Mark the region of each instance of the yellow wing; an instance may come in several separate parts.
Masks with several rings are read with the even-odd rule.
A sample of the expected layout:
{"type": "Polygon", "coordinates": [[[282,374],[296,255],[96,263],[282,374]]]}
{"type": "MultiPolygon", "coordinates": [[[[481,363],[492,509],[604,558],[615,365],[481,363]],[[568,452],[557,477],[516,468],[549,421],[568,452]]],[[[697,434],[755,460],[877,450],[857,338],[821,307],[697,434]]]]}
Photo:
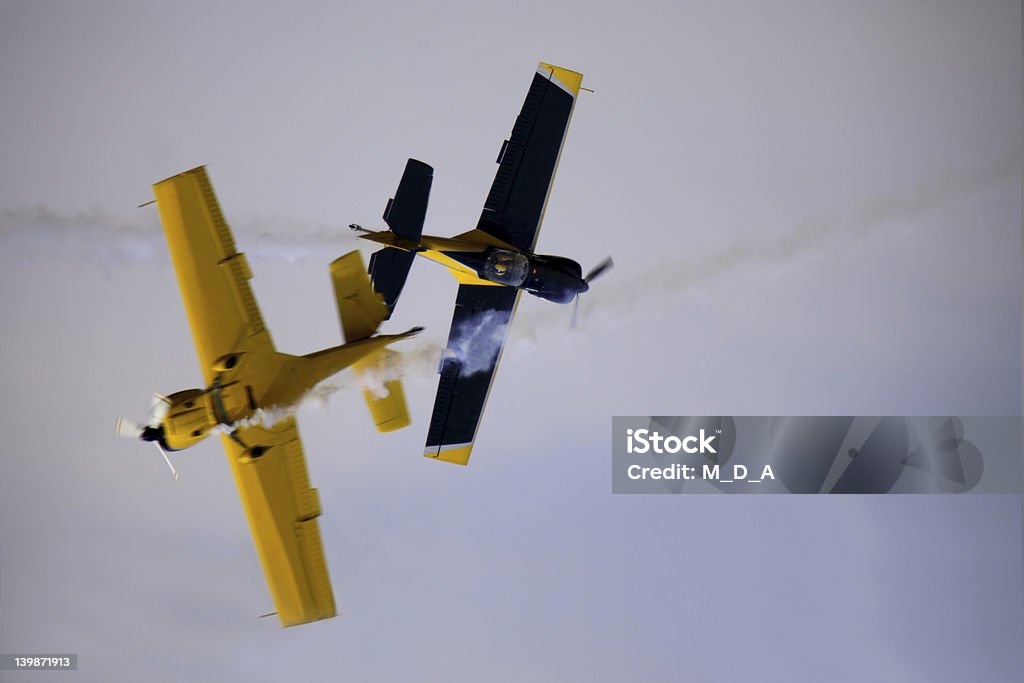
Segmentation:
{"type": "Polygon", "coordinates": [[[318,491],[310,487],[305,459],[294,418],[289,418],[270,428],[255,426],[242,428],[234,433],[248,448],[244,448],[231,436],[222,436],[255,544],[281,625],[290,626],[332,617],[337,614],[316,518],[320,515],[318,491]]]}
{"type": "MultiPolygon", "coordinates": [[[[280,364],[250,288],[251,273],[244,254],[237,252],[229,227],[224,220],[204,168],[199,167],[157,183],[153,187],[206,384],[228,380],[219,397],[233,415],[232,407],[262,395],[280,364]]],[[[290,626],[335,616],[335,606],[316,519],[320,514],[318,492],[310,487],[304,455],[294,419],[289,418],[271,428],[245,426],[223,440],[251,531],[282,626],[290,626]]]]}
{"type": "Polygon", "coordinates": [[[164,180],[153,186],[163,226],[206,383],[212,384],[216,373],[213,367],[217,360],[231,353],[273,350],[273,344],[264,324],[248,281],[252,276],[244,254],[237,252],[231,232],[223,217],[204,167],[199,167],[164,180]]]}

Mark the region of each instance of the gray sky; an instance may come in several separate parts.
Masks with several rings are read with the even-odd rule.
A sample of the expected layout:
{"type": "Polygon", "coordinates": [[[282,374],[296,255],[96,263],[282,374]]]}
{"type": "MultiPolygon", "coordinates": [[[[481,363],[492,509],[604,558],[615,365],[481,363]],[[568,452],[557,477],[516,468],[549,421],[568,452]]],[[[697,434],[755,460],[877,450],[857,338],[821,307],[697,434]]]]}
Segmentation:
{"type": "Polygon", "coordinates": [[[371,3],[212,4],[0,2],[0,314],[5,322],[1,427],[7,439],[0,471],[0,652],[77,651],[78,673],[32,674],[31,680],[283,680],[669,680],[1002,681],[1024,668],[1020,496],[888,497],[612,496],[609,469],[611,415],[692,414],[1016,415],[1021,411],[1021,15],[1016,2],[537,3],[371,3]],[[287,631],[255,616],[272,608],[221,446],[213,440],[175,457],[183,479],[174,483],[153,449],[111,437],[115,415],[143,416],[151,393],[200,386],[200,372],[154,208],[137,209],[157,180],[205,162],[241,249],[250,254],[260,306],[280,350],[299,354],[338,343],[340,335],[326,264],[359,244],[344,227],[352,221],[375,227],[410,155],[436,167],[426,233],[449,236],[473,227],[536,64],[540,59],[582,71],[585,85],[573,118],[537,249],[593,265],[610,253],[618,265],[583,298],[581,327],[569,331],[570,309],[528,298],[520,306],[469,469],[420,458],[436,380],[429,366],[447,334],[457,284],[441,267],[417,263],[391,330],[425,324],[406,383],[413,427],[379,436],[348,374],[324,406],[303,408],[299,423],[313,480],[322,497],[321,531],[341,616],[287,631]]]}

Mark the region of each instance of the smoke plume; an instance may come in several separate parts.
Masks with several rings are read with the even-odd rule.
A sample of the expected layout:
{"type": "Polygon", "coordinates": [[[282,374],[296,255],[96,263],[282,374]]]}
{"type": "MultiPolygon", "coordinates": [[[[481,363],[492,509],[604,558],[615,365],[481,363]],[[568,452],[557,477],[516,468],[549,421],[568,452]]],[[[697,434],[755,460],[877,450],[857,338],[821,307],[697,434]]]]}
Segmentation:
{"type": "MultiPolygon", "coordinates": [[[[141,208],[138,220],[123,220],[96,208],[71,214],[54,212],[44,206],[22,208],[0,208],[0,246],[4,254],[16,254],[20,258],[58,258],[90,261],[104,269],[151,263],[169,263],[167,247],[159,221],[151,207],[141,208]]],[[[253,261],[279,261],[325,265],[354,244],[353,234],[340,224],[335,226],[282,219],[254,217],[231,221],[238,246],[253,261]]]]}

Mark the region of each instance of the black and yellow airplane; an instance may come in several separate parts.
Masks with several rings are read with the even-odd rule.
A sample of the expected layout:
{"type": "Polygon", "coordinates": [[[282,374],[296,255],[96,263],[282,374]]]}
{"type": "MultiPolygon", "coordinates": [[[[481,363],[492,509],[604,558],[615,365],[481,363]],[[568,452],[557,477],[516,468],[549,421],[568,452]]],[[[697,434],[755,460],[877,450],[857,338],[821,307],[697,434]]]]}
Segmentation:
{"type": "Polygon", "coordinates": [[[420,161],[409,159],[395,195],[387,204],[383,218],[391,230],[374,232],[357,225],[350,226],[366,239],[386,246],[371,257],[370,270],[374,288],[393,311],[416,254],[446,266],[460,283],[446,351],[439,370],[441,376],[426,442],[425,456],[463,465],[467,465],[507,332],[522,291],[556,303],[571,303],[589,289],[590,282],[613,264],[609,257],[585,276],[579,263],[565,257],[535,254],[534,249],[574,105],[581,87],[582,74],[540,62],[509,139],[502,145],[496,162],[500,164],[476,228],[450,239],[421,235],[434,169],[420,161]]]}
{"type": "MultiPolygon", "coordinates": [[[[321,512],[317,490],[312,488],[294,416],[274,421],[274,410],[293,406],[316,384],[350,365],[361,375],[394,361],[387,344],[414,335],[420,327],[398,335],[374,335],[380,322],[389,316],[388,308],[374,292],[357,250],[338,258],[330,268],[346,344],[298,357],[276,351],[247,280],[252,277],[245,255],[237,251],[204,168],[199,167],[155,184],[153,189],[191,327],[206,388],[181,391],[165,397],[157,395],[146,424],[139,426],[119,417],[115,432],[156,444],[177,479],[177,474],[166,453],[194,445],[214,431],[220,432],[280,623],[289,626],[332,617],[336,611],[317,520],[321,512]]],[[[363,393],[379,430],[390,431],[410,424],[400,382],[387,382],[384,398],[367,389],[363,393]]]]}

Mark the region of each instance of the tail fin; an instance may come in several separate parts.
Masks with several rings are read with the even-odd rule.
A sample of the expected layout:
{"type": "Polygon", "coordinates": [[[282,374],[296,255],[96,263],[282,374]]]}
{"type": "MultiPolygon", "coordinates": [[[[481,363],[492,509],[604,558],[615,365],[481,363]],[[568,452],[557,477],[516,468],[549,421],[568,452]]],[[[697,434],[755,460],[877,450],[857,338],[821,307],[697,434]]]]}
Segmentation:
{"type": "Polygon", "coordinates": [[[400,238],[416,241],[420,238],[427,208],[433,175],[432,167],[420,161],[409,158],[407,164],[394,198],[390,199],[386,207],[383,217],[392,232],[400,238]]]}
{"type": "Polygon", "coordinates": [[[386,319],[390,318],[402,290],[415,257],[414,253],[386,247],[371,255],[369,273],[372,279],[373,290],[380,294],[388,310],[386,319]]]}
{"type": "MultiPolygon", "coordinates": [[[[432,183],[433,171],[431,166],[415,159],[409,158],[394,197],[389,200],[382,217],[394,235],[414,245],[418,242],[421,236],[432,183]]],[[[369,270],[374,290],[381,295],[388,309],[387,320],[393,311],[403,287],[415,256],[412,252],[389,248],[385,248],[373,254],[370,261],[369,270]]]]}
{"type": "MultiPolygon", "coordinates": [[[[335,260],[330,267],[339,313],[346,343],[351,343],[368,338],[375,333],[380,323],[391,314],[380,296],[374,292],[358,251],[353,251],[335,260]]],[[[356,362],[353,366],[363,388],[363,395],[379,431],[384,432],[396,430],[408,425],[410,421],[402,387],[398,374],[401,355],[384,347],[377,351],[356,362]]]]}

